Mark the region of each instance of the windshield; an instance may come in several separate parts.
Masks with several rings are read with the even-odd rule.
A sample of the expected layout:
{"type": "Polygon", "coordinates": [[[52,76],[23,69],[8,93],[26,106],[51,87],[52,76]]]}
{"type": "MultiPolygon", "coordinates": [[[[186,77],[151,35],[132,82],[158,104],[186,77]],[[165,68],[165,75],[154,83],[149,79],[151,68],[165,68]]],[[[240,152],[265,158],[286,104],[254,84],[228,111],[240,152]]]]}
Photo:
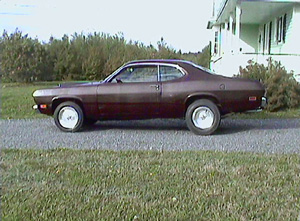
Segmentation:
{"type": "Polygon", "coordinates": [[[111,74],[106,77],[103,81],[104,82],[108,82],[112,79],[114,75],[120,71],[123,67],[122,65],[121,67],[120,67],[111,74]]]}

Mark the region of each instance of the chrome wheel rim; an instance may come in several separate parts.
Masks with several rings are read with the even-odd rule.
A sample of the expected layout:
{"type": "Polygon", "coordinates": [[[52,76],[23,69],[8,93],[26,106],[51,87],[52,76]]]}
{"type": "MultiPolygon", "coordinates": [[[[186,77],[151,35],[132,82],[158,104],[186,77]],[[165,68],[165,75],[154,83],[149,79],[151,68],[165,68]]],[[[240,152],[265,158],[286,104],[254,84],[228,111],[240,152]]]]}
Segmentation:
{"type": "Polygon", "coordinates": [[[79,116],[77,112],[74,108],[70,107],[64,107],[60,110],[59,114],[58,119],[61,126],[68,129],[74,129],[77,124],[79,120],[79,116]]]}
{"type": "Polygon", "coordinates": [[[208,129],[212,127],[213,125],[215,116],[211,109],[210,109],[207,107],[199,107],[195,109],[192,115],[192,121],[194,125],[198,128],[203,129],[208,129]]]}

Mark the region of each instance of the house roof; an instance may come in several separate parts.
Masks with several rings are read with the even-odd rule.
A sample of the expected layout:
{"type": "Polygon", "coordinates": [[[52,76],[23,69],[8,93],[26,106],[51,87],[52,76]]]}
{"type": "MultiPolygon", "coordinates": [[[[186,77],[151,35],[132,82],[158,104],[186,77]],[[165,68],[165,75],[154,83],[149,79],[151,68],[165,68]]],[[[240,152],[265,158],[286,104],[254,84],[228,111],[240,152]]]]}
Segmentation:
{"type": "Polygon", "coordinates": [[[242,15],[241,22],[248,24],[258,24],[262,23],[273,15],[278,14],[282,11],[286,10],[288,8],[292,7],[296,4],[300,4],[300,0],[223,0],[219,2],[218,7],[215,11],[215,18],[208,22],[208,28],[212,28],[212,26],[216,24],[220,24],[226,22],[229,17],[231,13],[235,14],[235,8],[237,4],[240,4],[242,11],[242,15]]]}

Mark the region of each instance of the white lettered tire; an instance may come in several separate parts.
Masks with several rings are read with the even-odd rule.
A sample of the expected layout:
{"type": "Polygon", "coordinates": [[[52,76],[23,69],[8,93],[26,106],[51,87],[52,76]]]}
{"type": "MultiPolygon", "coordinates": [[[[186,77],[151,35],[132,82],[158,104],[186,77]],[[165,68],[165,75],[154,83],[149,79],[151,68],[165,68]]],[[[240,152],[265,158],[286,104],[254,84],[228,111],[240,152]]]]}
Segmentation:
{"type": "Polygon", "coordinates": [[[220,123],[221,118],[219,109],[214,102],[211,101],[207,99],[202,99],[194,101],[192,104],[191,103],[188,107],[186,113],[186,118],[185,116],[186,123],[190,131],[197,135],[210,135],[214,133],[218,127],[220,123]]]}
{"type": "Polygon", "coordinates": [[[57,127],[61,130],[65,132],[76,132],[81,129],[82,126],[84,122],[84,115],[82,110],[80,106],[77,104],[73,102],[69,101],[62,103],[58,105],[54,112],[54,120],[57,127]]]}

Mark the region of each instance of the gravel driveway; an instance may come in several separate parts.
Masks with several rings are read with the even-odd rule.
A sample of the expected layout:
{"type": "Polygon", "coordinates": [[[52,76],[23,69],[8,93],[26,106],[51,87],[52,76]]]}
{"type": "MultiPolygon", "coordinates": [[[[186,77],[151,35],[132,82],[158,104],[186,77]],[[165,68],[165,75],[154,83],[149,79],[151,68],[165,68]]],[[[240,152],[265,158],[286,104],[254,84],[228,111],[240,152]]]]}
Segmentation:
{"type": "Polygon", "coordinates": [[[208,150],[231,151],[244,151],[274,153],[295,153],[300,154],[300,119],[277,119],[255,120],[247,120],[225,119],[221,123],[220,127],[214,135],[205,137],[192,134],[187,128],[183,120],[163,120],[125,121],[113,121],[99,122],[95,125],[78,133],[66,133],[62,132],[55,126],[52,118],[44,119],[16,120],[0,120],[2,148],[42,148],[46,149],[53,148],[103,149],[120,150],[208,150]]]}

